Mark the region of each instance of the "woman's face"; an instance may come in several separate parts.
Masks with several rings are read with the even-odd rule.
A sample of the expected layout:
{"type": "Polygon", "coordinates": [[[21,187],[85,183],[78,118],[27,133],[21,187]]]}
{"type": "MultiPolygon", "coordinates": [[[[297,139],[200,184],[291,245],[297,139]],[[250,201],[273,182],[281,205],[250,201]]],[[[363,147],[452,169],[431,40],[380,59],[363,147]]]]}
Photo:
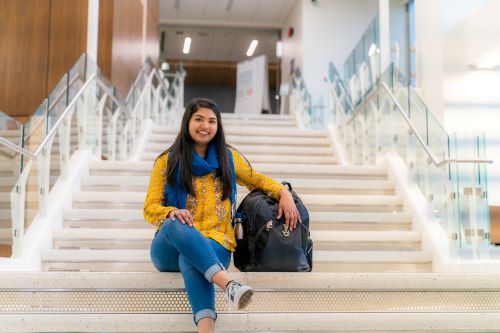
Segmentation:
{"type": "Polygon", "coordinates": [[[206,108],[200,108],[194,113],[192,115],[189,122],[189,133],[196,145],[206,146],[215,136],[217,132],[218,125],[216,116],[214,112],[210,109],[206,108]]]}

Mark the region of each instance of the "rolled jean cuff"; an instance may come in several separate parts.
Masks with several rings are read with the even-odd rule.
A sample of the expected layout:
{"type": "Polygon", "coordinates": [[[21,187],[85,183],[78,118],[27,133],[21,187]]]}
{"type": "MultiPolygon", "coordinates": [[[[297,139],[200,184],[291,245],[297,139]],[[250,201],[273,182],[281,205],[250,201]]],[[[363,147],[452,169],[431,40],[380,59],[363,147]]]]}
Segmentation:
{"type": "Polygon", "coordinates": [[[212,279],[214,275],[220,271],[225,270],[221,263],[216,263],[207,269],[204,274],[205,279],[209,282],[212,283],[212,279]]]}
{"type": "Polygon", "coordinates": [[[198,324],[198,322],[202,319],[207,318],[211,318],[215,321],[217,319],[217,315],[215,311],[211,309],[203,309],[199,311],[194,315],[194,321],[197,326],[198,324]]]}

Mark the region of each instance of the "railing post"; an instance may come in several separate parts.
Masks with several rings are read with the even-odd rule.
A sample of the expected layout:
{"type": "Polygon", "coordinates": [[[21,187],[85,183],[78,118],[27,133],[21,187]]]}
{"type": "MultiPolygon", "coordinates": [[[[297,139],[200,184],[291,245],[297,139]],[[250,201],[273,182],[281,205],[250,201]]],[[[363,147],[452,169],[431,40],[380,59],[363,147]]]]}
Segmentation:
{"type": "Polygon", "coordinates": [[[11,204],[12,232],[12,237],[13,241],[12,248],[12,258],[18,258],[22,256],[24,232],[25,230],[26,198],[26,183],[33,164],[33,160],[29,160],[26,164],[23,171],[20,175],[10,194],[11,204]]]}

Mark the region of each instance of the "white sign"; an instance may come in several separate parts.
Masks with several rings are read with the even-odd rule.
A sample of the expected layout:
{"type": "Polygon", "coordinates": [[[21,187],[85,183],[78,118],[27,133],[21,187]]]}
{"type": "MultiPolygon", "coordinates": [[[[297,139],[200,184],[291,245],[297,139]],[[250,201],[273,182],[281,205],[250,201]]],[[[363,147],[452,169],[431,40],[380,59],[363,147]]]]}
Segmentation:
{"type": "Polygon", "coordinates": [[[236,94],[235,113],[244,114],[260,114],[264,110],[270,111],[269,88],[267,62],[267,57],[264,55],[237,64],[237,81],[236,94]]]}

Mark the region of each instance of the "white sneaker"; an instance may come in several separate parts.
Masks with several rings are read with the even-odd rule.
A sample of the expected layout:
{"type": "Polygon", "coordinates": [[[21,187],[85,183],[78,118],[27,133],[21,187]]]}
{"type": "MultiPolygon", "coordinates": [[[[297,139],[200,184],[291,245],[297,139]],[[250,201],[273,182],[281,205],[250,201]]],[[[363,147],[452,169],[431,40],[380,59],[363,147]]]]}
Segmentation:
{"type": "Polygon", "coordinates": [[[234,281],[230,281],[226,288],[226,297],[228,302],[228,306],[230,310],[241,310],[247,307],[251,302],[254,291],[251,287],[243,285],[239,283],[234,281]]]}

